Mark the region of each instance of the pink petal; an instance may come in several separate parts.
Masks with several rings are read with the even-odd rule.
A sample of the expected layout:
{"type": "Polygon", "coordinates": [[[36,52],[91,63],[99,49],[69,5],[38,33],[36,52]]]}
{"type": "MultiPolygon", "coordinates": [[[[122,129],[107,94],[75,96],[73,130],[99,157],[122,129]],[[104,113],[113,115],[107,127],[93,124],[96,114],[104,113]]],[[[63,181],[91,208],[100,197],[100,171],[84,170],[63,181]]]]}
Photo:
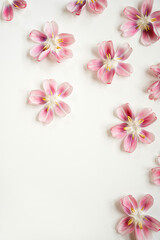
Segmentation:
{"type": "Polygon", "coordinates": [[[86,5],[86,0],[82,0],[84,1],[80,1],[78,4],[77,1],[72,1],[67,5],[67,9],[68,11],[77,15],[80,15],[82,11],[86,5]]]}
{"type": "Polygon", "coordinates": [[[150,17],[151,17],[151,20],[155,28],[159,28],[160,26],[160,11],[155,11],[157,12],[153,12],[150,17]]]}
{"type": "Polygon", "coordinates": [[[145,226],[151,230],[156,232],[160,231],[160,222],[154,218],[150,216],[145,216],[144,221],[145,226]]]}
{"type": "Polygon", "coordinates": [[[46,94],[50,96],[55,94],[57,90],[57,84],[55,80],[53,79],[47,79],[49,80],[45,80],[43,83],[43,87],[46,94]]]}
{"type": "Polygon", "coordinates": [[[155,77],[160,78],[160,62],[159,64],[151,66],[150,69],[152,73],[155,77]]]}
{"type": "Polygon", "coordinates": [[[55,51],[50,52],[52,53],[52,56],[53,54],[56,59],[58,63],[59,61],[59,63],[67,59],[72,57],[73,55],[71,50],[66,48],[61,48],[55,51]]]}
{"type": "Polygon", "coordinates": [[[134,231],[134,225],[133,223],[129,224],[128,224],[131,218],[129,217],[124,217],[124,219],[123,217],[119,223],[118,222],[117,230],[119,233],[124,235],[129,234],[134,231]]]}
{"type": "Polygon", "coordinates": [[[73,88],[69,83],[65,82],[60,85],[59,86],[57,92],[57,94],[63,98],[67,97],[72,93],[73,89],[73,88]]]}
{"type": "Polygon", "coordinates": [[[115,69],[107,70],[104,66],[100,68],[97,73],[97,76],[100,81],[106,84],[111,84],[113,77],[115,73],[115,69]]]}
{"type": "Polygon", "coordinates": [[[2,12],[2,18],[6,21],[11,21],[13,18],[13,8],[11,4],[7,1],[6,2],[3,7],[2,12]]]}
{"type": "Polygon", "coordinates": [[[59,46],[66,47],[74,43],[75,41],[74,36],[72,34],[62,33],[58,35],[58,40],[60,40],[59,46]]]}
{"type": "Polygon", "coordinates": [[[110,56],[112,60],[113,57],[114,58],[115,53],[112,41],[103,41],[102,43],[98,44],[98,49],[100,56],[104,59],[108,59],[106,58],[110,56]]]}
{"type": "Polygon", "coordinates": [[[87,65],[88,69],[89,69],[93,71],[97,71],[103,66],[103,62],[102,61],[98,59],[93,59],[95,60],[91,60],[87,65]]]}
{"type": "Polygon", "coordinates": [[[123,61],[127,59],[129,57],[133,50],[128,43],[123,43],[125,44],[120,45],[117,50],[116,53],[116,57],[117,57],[121,60],[123,61]]]}
{"type": "Polygon", "coordinates": [[[34,90],[30,92],[28,103],[31,104],[38,105],[45,104],[46,103],[44,99],[45,97],[45,93],[42,91],[38,90],[34,90]]]}
{"type": "Polygon", "coordinates": [[[146,211],[152,207],[154,201],[153,197],[149,194],[148,194],[143,197],[142,198],[139,203],[139,206],[142,211],[146,211]]]}
{"type": "Polygon", "coordinates": [[[19,8],[22,9],[27,7],[27,5],[26,1],[22,0],[15,0],[13,1],[13,5],[15,8],[19,8]]]}
{"type": "Polygon", "coordinates": [[[45,50],[43,50],[38,57],[37,61],[38,59],[38,61],[42,61],[43,59],[47,57],[51,50],[49,49],[45,50]]]}
{"type": "Polygon", "coordinates": [[[122,137],[126,136],[127,133],[125,129],[124,128],[128,126],[126,123],[121,123],[123,124],[119,124],[111,128],[111,133],[113,137],[118,138],[124,138],[122,137]]]}
{"type": "Polygon", "coordinates": [[[33,58],[37,60],[37,59],[39,56],[44,50],[45,47],[42,43],[41,45],[37,45],[33,47],[30,51],[30,54],[33,58]]]}
{"type": "Polygon", "coordinates": [[[55,110],[56,114],[60,117],[64,117],[71,112],[71,110],[69,106],[69,105],[62,101],[61,101],[56,105],[55,106],[55,110]]]}
{"type": "Polygon", "coordinates": [[[52,21],[53,22],[46,22],[44,27],[44,31],[47,36],[47,37],[51,39],[56,37],[58,33],[58,26],[56,22],[52,21]]]}
{"type": "Polygon", "coordinates": [[[141,7],[141,13],[145,16],[149,16],[151,13],[153,5],[153,0],[144,0],[141,7]]]}
{"type": "Polygon", "coordinates": [[[151,169],[152,176],[152,180],[154,184],[159,185],[160,185],[160,167],[156,167],[156,168],[151,169]]]}
{"type": "Polygon", "coordinates": [[[88,5],[90,8],[91,12],[97,14],[101,14],[107,6],[107,0],[88,0],[88,5]]]}
{"type": "Polygon", "coordinates": [[[33,30],[30,34],[29,36],[31,40],[37,43],[41,43],[46,41],[47,40],[47,36],[43,33],[39,31],[35,30],[33,30]]]}
{"type": "Polygon", "coordinates": [[[158,37],[153,28],[153,25],[151,23],[147,26],[149,26],[149,30],[143,30],[142,33],[141,38],[141,42],[144,46],[148,46],[154,43],[159,40],[159,35],[158,37]]]}
{"type": "Polygon", "coordinates": [[[124,24],[122,24],[120,29],[122,32],[122,36],[125,37],[130,37],[136,34],[139,30],[137,23],[134,21],[129,21],[125,22],[124,24]]]}
{"type": "Polygon", "coordinates": [[[137,202],[133,196],[131,195],[129,195],[125,197],[120,200],[121,205],[125,213],[128,215],[132,214],[132,212],[138,208],[138,206],[137,202]]]}
{"type": "Polygon", "coordinates": [[[137,16],[141,16],[140,12],[134,8],[132,7],[126,7],[123,12],[124,12],[124,14],[127,18],[131,20],[136,21],[139,19],[137,16]]]}
{"type": "Polygon", "coordinates": [[[119,62],[116,68],[116,72],[118,75],[127,77],[130,76],[133,71],[133,69],[131,65],[126,63],[119,62]]]}
{"type": "Polygon", "coordinates": [[[140,135],[139,133],[139,138],[142,143],[148,144],[152,143],[155,139],[155,138],[154,134],[151,133],[145,130],[141,130],[140,135]]]}
{"type": "Polygon", "coordinates": [[[129,117],[134,120],[135,119],[135,115],[130,106],[127,102],[126,104],[124,104],[117,108],[116,112],[117,116],[121,119],[120,120],[124,121],[128,121],[128,117],[129,117]]]}
{"type": "Polygon", "coordinates": [[[155,100],[155,101],[160,98],[160,81],[159,80],[155,82],[148,88],[148,93],[150,94],[149,97],[150,100],[155,100]]]}
{"type": "Polygon", "coordinates": [[[144,108],[146,109],[142,109],[137,116],[138,120],[142,121],[141,122],[140,126],[142,127],[146,127],[148,126],[157,120],[156,114],[152,112],[152,109],[150,108],[144,108]]]}
{"type": "Polygon", "coordinates": [[[41,110],[38,117],[39,121],[45,123],[45,124],[49,124],[53,119],[54,115],[53,114],[53,110],[51,108],[47,107],[45,107],[45,108],[41,110]]]}
{"type": "Polygon", "coordinates": [[[129,153],[131,153],[136,149],[137,143],[137,137],[135,134],[134,136],[131,134],[129,134],[125,137],[124,142],[124,150],[129,153]]]}
{"type": "Polygon", "coordinates": [[[138,224],[135,229],[136,240],[150,240],[151,238],[151,234],[147,227],[145,226],[142,227],[144,228],[140,228],[138,224]]]}

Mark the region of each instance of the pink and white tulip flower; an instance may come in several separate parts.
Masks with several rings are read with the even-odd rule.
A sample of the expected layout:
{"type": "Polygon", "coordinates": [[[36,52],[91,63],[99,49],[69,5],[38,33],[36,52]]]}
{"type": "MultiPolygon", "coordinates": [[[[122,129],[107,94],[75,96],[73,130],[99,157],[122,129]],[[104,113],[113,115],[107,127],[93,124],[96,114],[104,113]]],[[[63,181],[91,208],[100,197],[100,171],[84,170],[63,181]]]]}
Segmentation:
{"type": "Polygon", "coordinates": [[[74,36],[72,34],[64,33],[58,34],[58,26],[56,22],[52,21],[53,22],[47,22],[44,27],[44,33],[37,30],[33,30],[29,35],[30,39],[39,44],[35,46],[30,50],[30,55],[36,60],[40,61],[42,60],[50,54],[55,58],[57,62],[61,62],[66,59],[72,57],[72,53],[71,49],[66,48],[75,42],[74,36]]]}
{"type": "Polygon", "coordinates": [[[158,80],[156,81],[152,84],[151,85],[148,89],[149,97],[150,100],[155,100],[155,101],[159,99],[160,99],[160,64],[155,65],[150,67],[151,72],[158,80]]]}
{"type": "Polygon", "coordinates": [[[6,21],[10,21],[13,19],[14,13],[14,9],[13,11],[14,7],[16,9],[23,9],[27,7],[27,4],[25,0],[6,0],[3,7],[2,12],[2,18],[6,21]]]}
{"type": "Polygon", "coordinates": [[[154,114],[150,108],[146,108],[140,111],[136,117],[130,106],[128,103],[127,103],[117,108],[117,109],[116,113],[119,119],[125,123],[123,123],[119,124],[111,128],[111,132],[112,136],[118,139],[124,138],[123,146],[125,151],[125,152],[132,153],[136,148],[138,139],[143,143],[148,144],[152,143],[155,139],[155,135],[151,133],[142,128],[144,128],[155,122],[157,118],[155,112],[154,114]]]}
{"type": "Polygon", "coordinates": [[[88,7],[89,11],[95,14],[101,14],[107,6],[108,4],[107,5],[107,0],[77,0],[75,1],[76,0],[69,2],[67,6],[67,9],[68,11],[77,15],[80,15],[81,13],[87,5],[88,3],[88,7]]]}
{"type": "Polygon", "coordinates": [[[117,227],[117,229],[119,233],[124,235],[129,234],[133,232],[135,233],[136,240],[147,240],[151,239],[151,231],[159,232],[160,228],[160,222],[146,213],[152,206],[154,201],[153,197],[151,195],[147,194],[140,200],[139,205],[133,196],[129,195],[121,199],[120,202],[124,212],[125,212],[127,216],[123,218],[122,218],[117,227]]]}
{"type": "Polygon", "coordinates": [[[112,41],[103,41],[102,43],[98,44],[98,49],[101,59],[94,59],[89,62],[87,66],[89,70],[95,71],[97,72],[97,76],[100,81],[106,84],[111,84],[113,78],[116,72],[119,76],[123,76],[128,77],[133,71],[132,66],[129,64],[122,62],[125,60],[129,57],[133,50],[128,43],[123,44],[118,47],[116,52],[115,52],[112,41]]]}
{"type": "MultiPolygon", "coordinates": [[[[160,167],[154,167],[156,168],[152,168],[151,171],[151,178],[153,183],[160,186],[160,167]]],[[[160,164],[160,156],[159,156],[155,159],[158,161],[156,161],[159,166],[160,164]]]]}
{"type": "Polygon", "coordinates": [[[30,92],[29,99],[28,103],[34,105],[44,105],[44,107],[40,112],[38,116],[38,119],[40,122],[48,124],[49,123],[53,120],[55,112],[58,117],[64,117],[71,112],[71,110],[68,104],[63,101],[63,99],[70,95],[73,89],[71,85],[69,83],[65,82],[60,85],[57,88],[57,84],[55,80],[51,79],[43,81],[43,87],[44,91],[38,90],[34,90],[30,92]]]}
{"type": "Polygon", "coordinates": [[[141,7],[141,12],[136,9],[132,7],[126,7],[124,10],[124,15],[130,20],[126,22],[121,26],[122,36],[126,37],[130,37],[134,35],[139,31],[141,31],[141,43],[146,46],[148,46],[155,42],[159,40],[159,35],[156,29],[160,27],[160,11],[157,11],[152,13],[153,1],[154,0],[144,0],[141,7]]]}

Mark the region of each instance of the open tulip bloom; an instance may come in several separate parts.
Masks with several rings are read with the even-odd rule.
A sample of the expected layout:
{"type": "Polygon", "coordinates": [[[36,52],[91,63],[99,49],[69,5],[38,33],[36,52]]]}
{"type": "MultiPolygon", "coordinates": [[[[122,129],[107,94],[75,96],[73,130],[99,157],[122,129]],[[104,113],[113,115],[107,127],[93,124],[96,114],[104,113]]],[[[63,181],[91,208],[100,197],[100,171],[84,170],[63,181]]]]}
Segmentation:
{"type": "Polygon", "coordinates": [[[117,125],[111,128],[111,132],[112,136],[119,139],[124,138],[123,146],[125,151],[131,153],[136,149],[138,139],[143,143],[148,144],[152,143],[155,139],[155,136],[151,133],[143,129],[153,123],[157,118],[150,108],[146,108],[140,111],[136,117],[130,106],[128,103],[127,103],[117,108],[117,109],[116,113],[118,117],[123,123],[117,125]]]}
{"type": "Polygon", "coordinates": [[[159,232],[160,228],[160,222],[154,218],[148,215],[147,214],[146,212],[152,207],[154,200],[152,196],[148,194],[143,197],[142,198],[138,204],[134,197],[131,195],[129,195],[121,199],[120,202],[123,209],[123,210],[127,215],[126,217],[122,218],[117,227],[118,232],[121,234],[125,235],[134,232],[136,237],[136,240],[147,240],[151,239],[151,231],[159,232]]]}
{"type": "Polygon", "coordinates": [[[86,6],[88,2],[88,8],[90,11],[91,12],[95,14],[101,14],[107,6],[107,0],[79,0],[75,1],[76,0],[69,2],[67,6],[67,9],[68,11],[77,15],[80,15],[82,11],[86,6]]]}
{"type": "Polygon", "coordinates": [[[72,34],[64,33],[58,34],[58,26],[56,22],[52,21],[53,22],[47,22],[44,27],[44,33],[37,30],[33,30],[29,35],[30,39],[39,44],[35,46],[30,50],[30,55],[36,60],[40,61],[42,60],[50,54],[56,59],[59,63],[68,58],[72,58],[72,53],[71,49],[66,48],[75,42],[74,36],[72,34]]]}
{"type": "Polygon", "coordinates": [[[130,76],[130,75],[133,71],[132,66],[129,64],[122,62],[124,61],[129,57],[133,50],[132,49],[128,43],[123,44],[118,47],[116,52],[115,52],[112,41],[104,41],[98,45],[98,49],[101,59],[94,59],[89,62],[87,66],[89,70],[95,71],[97,72],[97,76],[100,81],[106,84],[111,84],[113,78],[115,74],[116,73],[121,76],[126,76],[124,77],[130,76]]]}
{"type": "Polygon", "coordinates": [[[10,21],[13,19],[14,13],[14,9],[13,11],[14,7],[16,9],[22,9],[26,8],[27,4],[25,0],[6,0],[3,7],[2,12],[2,18],[6,21],[10,21]]]}
{"type": "Polygon", "coordinates": [[[157,101],[156,100],[160,99],[160,64],[156,64],[158,65],[154,65],[150,67],[151,72],[158,80],[156,81],[152,84],[151,85],[148,89],[149,97],[149,99],[153,100],[157,101]]]}
{"type": "Polygon", "coordinates": [[[73,89],[71,85],[69,83],[65,82],[60,85],[57,88],[57,84],[55,80],[51,79],[43,81],[43,87],[44,91],[38,90],[32,90],[29,96],[29,100],[28,103],[34,105],[44,105],[44,107],[40,112],[38,118],[39,121],[47,124],[51,122],[52,121],[54,117],[54,113],[56,113],[56,115],[60,117],[64,117],[68,114],[69,114],[71,110],[68,104],[63,101],[63,99],[70,95],[73,89]]]}
{"type": "Polygon", "coordinates": [[[153,1],[154,0],[144,0],[141,7],[141,12],[136,9],[132,7],[126,7],[124,10],[124,15],[130,20],[126,22],[121,26],[122,35],[125,37],[129,37],[134,35],[139,31],[141,31],[141,43],[146,46],[148,46],[155,42],[159,40],[159,35],[157,30],[160,26],[160,11],[157,11],[152,13],[153,1]]]}

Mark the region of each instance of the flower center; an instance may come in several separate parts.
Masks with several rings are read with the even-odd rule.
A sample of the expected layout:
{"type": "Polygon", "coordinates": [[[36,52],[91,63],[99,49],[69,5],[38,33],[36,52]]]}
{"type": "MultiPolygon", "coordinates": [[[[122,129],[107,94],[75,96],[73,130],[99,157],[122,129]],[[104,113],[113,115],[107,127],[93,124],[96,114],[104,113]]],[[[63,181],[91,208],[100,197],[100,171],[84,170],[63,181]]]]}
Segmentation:
{"type": "Polygon", "coordinates": [[[63,42],[63,40],[58,38],[54,38],[54,36],[52,36],[52,38],[46,40],[46,43],[44,49],[45,47],[45,50],[49,49],[49,48],[54,51],[58,50],[56,49],[61,49],[61,46],[60,48],[59,43],[63,42]]]}
{"type": "Polygon", "coordinates": [[[132,224],[134,221],[134,224],[139,226],[141,230],[142,228],[143,230],[143,220],[145,217],[143,214],[142,210],[138,209],[139,210],[132,209],[131,219],[129,220],[128,225],[132,224]]]}
{"type": "Polygon", "coordinates": [[[150,21],[150,20],[148,16],[141,16],[141,17],[137,15],[137,16],[139,19],[137,22],[139,28],[143,31],[144,30],[149,31],[150,29],[150,25],[149,27],[150,21]]]}
{"type": "Polygon", "coordinates": [[[55,94],[56,95],[49,95],[46,97],[46,101],[49,107],[52,108],[56,105],[57,105],[60,99],[59,100],[59,95],[55,94]]]}
{"type": "Polygon", "coordinates": [[[105,55],[107,56],[107,58],[104,62],[105,68],[110,71],[111,69],[115,68],[115,67],[117,63],[118,58],[117,60],[114,58],[112,59],[110,54],[105,55]]]}
{"type": "Polygon", "coordinates": [[[78,3],[83,4],[84,0],[77,0],[76,4],[80,4],[78,3]]]}

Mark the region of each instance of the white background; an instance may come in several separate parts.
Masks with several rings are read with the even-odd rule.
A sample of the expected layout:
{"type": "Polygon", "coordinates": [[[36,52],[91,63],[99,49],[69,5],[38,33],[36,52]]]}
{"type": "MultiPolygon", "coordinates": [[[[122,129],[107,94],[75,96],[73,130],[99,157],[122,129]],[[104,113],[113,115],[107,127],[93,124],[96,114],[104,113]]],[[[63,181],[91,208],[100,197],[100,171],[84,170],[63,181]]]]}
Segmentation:
{"type": "MultiPolygon", "coordinates": [[[[121,13],[127,5],[138,7],[140,0],[108,0],[108,7],[103,14],[96,16],[85,11],[79,17],[68,13],[65,9],[68,0],[41,0],[35,1],[27,0],[28,6],[25,10],[15,12],[14,20],[9,23],[0,20],[0,77],[1,85],[0,89],[1,107],[0,134],[1,138],[0,165],[0,240],[104,240],[108,239],[112,240],[129,239],[129,237],[122,237],[116,231],[116,224],[124,215],[119,206],[119,199],[128,194],[132,194],[138,199],[149,192],[155,199],[154,205],[148,213],[160,220],[160,188],[150,183],[149,172],[152,167],[156,167],[155,158],[160,152],[160,102],[149,101],[146,89],[154,79],[148,72],[149,67],[160,62],[160,41],[149,47],[142,46],[139,42],[140,33],[129,39],[122,38],[118,28],[125,20],[121,13]],[[111,137],[108,130],[120,121],[113,115],[116,107],[128,101],[136,112],[145,107],[151,107],[156,113],[159,119],[146,129],[156,134],[156,141],[150,145],[139,144],[135,152],[131,154],[125,153],[120,149],[121,141],[111,137]],[[41,108],[28,105],[27,98],[30,91],[34,89],[39,89],[43,79],[53,78],[60,83],[67,81],[74,87],[73,94],[66,99],[73,111],[63,119],[55,118],[51,125],[43,125],[36,120],[36,116],[41,108]],[[55,20],[59,26],[59,31],[75,34],[76,43],[70,47],[73,51],[74,57],[60,64],[46,59],[39,63],[30,58],[28,52],[34,43],[27,38],[32,29],[42,29],[45,22],[55,20]],[[135,49],[127,62],[133,64],[134,72],[131,77],[126,78],[115,76],[111,85],[105,85],[95,79],[97,75],[86,69],[87,62],[97,56],[97,44],[105,40],[112,40],[115,48],[122,43],[127,42],[135,49]]],[[[160,10],[159,0],[155,0],[153,10],[160,10]]],[[[160,233],[155,233],[154,239],[160,238],[160,233]]]]}

